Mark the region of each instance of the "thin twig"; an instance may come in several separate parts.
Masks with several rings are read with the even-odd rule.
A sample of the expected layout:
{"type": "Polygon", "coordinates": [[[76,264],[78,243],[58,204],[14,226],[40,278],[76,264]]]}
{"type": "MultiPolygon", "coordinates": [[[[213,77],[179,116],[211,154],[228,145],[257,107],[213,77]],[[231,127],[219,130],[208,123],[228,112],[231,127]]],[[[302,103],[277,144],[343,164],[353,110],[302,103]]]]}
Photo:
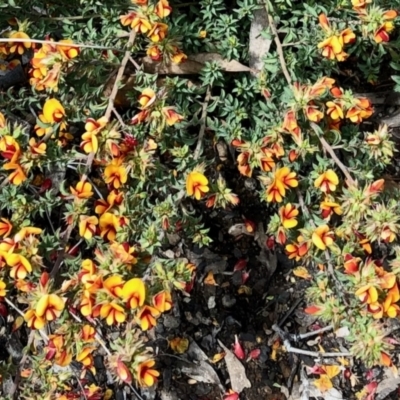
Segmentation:
{"type": "Polygon", "coordinates": [[[54,46],[73,47],[93,49],[104,50],[112,50],[120,52],[124,51],[124,50],[112,47],[95,45],[86,44],[78,43],[63,43],[47,40],[43,40],[28,38],[30,39],[18,38],[0,38],[0,43],[7,43],[11,42],[14,43],[30,43],[45,44],[49,44],[54,46]]]}
{"type": "Polygon", "coordinates": [[[120,82],[123,77],[124,72],[129,59],[131,55],[131,49],[134,43],[136,36],[136,31],[132,29],[130,33],[128,41],[126,46],[126,50],[120,66],[110,95],[108,105],[105,114],[106,119],[110,121],[111,114],[114,107],[114,103],[118,92],[119,86],[118,88],[120,82]]]}
{"type": "Polygon", "coordinates": [[[283,50],[282,44],[279,38],[279,37],[273,18],[269,12],[268,8],[268,4],[265,5],[265,6],[268,17],[269,25],[271,29],[274,36],[274,40],[277,50],[278,55],[280,60],[282,71],[286,79],[286,80],[291,87],[292,84],[292,80],[288,71],[285,60],[283,50]]]}
{"type": "Polygon", "coordinates": [[[130,56],[129,59],[130,62],[134,65],[137,70],[140,70],[141,68],[141,66],[134,60],[132,56],[130,56]]]}
{"type": "Polygon", "coordinates": [[[324,137],[320,136],[318,136],[321,143],[323,147],[329,154],[336,164],[346,177],[348,184],[353,185],[355,185],[355,182],[348,171],[347,167],[339,160],[334,151],[327,141],[326,141],[324,137]]]}
{"type": "MultiPolygon", "coordinates": [[[[95,338],[96,340],[100,345],[101,346],[108,356],[112,356],[111,352],[107,347],[105,343],[98,330],[95,328],[96,329],[95,338]]],[[[127,384],[130,388],[136,397],[140,400],[144,400],[142,396],[139,393],[131,384],[127,384]]],[[[77,322],[82,323],[82,319],[76,315],[72,313],[70,313],[70,314],[77,322]]]]}
{"type": "MultiPolygon", "coordinates": [[[[275,323],[272,328],[279,336],[282,340],[285,347],[288,352],[305,355],[318,358],[320,359],[326,357],[354,357],[350,352],[329,352],[325,353],[305,350],[293,347],[291,344],[289,339],[292,335],[288,334],[278,327],[275,323]]],[[[309,336],[303,336],[303,338],[307,337],[312,336],[321,332],[332,329],[332,326],[328,326],[317,331],[310,332],[309,336]]]]}
{"type": "Polygon", "coordinates": [[[14,400],[18,400],[18,389],[21,378],[21,370],[24,366],[28,358],[28,354],[29,348],[32,344],[34,339],[35,333],[36,332],[32,330],[29,335],[27,344],[26,349],[27,349],[20,361],[19,364],[17,372],[14,380],[13,385],[10,391],[10,394],[13,399],[14,400]]]}
{"type": "Polygon", "coordinates": [[[203,140],[205,132],[206,126],[207,112],[208,104],[210,100],[211,96],[211,89],[210,84],[207,88],[206,95],[203,104],[202,108],[202,112],[200,122],[201,125],[199,133],[198,138],[197,144],[195,149],[193,158],[196,160],[199,158],[203,145],[203,140]]]}

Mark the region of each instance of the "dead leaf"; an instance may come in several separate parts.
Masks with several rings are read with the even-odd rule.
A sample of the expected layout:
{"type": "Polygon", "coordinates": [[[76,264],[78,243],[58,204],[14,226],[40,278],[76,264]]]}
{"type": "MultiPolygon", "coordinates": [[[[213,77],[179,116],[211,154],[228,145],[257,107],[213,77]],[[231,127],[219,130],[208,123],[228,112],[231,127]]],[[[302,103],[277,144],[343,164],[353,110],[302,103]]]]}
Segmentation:
{"type": "Polygon", "coordinates": [[[212,363],[216,363],[223,359],[225,357],[225,353],[223,352],[219,352],[221,353],[216,353],[212,358],[210,361],[212,363]]]}
{"type": "Polygon", "coordinates": [[[311,280],[312,278],[308,271],[305,267],[298,267],[293,270],[293,274],[297,277],[308,280],[311,280]]]}
{"type": "Polygon", "coordinates": [[[193,361],[178,361],[177,364],[181,369],[184,374],[197,381],[200,382],[212,384],[216,384],[223,392],[224,389],[217,374],[213,368],[208,362],[208,357],[203,351],[197,344],[197,343],[192,340],[191,339],[190,344],[185,356],[191,359],[193,361]]]}
{"type": "Polygon", "coordinates": [[[177,64],[167,61],[166,63],[162,63],[154,61],[149,57],[144,57],[142,60],[143,68],[146,73],[185,75],[199,74],[204,67],[206,62],[210,62],[215,61],[223,72],[250,72],[252,69],[234,60],[227,60],[217,53],[199,53],[194,55],[190,55],[184,63],[177,64]]]}
{"type": "Polygon", "coordinates": [[[207,285],[211,285],[216,286],[217,284],[214,278],[214,275],[212,271],[209,271],[206,277],[203,282],[207,285]]]}
{"type": "Polygon", "coordinates": [[[331,379],[326,374],[322,374],[319,379],[314,380],[313,382],[316,387],[322,392],[325,392],[330,389],[334,387],[333,386],[331,379]]]}
{"type": "Polygon", "coordinates": [[[237,393],[241,393],[244,388],[250,388],[251,384],[246,375],[244,366],[232,352],[226,347],[224,345],[219,339],[218,342],[219,344],[225,352],[226,354],[224,359],[226,364],[231,383],[232,390],[237,393]]]}
{"type": "Polygon", "coordinates": [[[186,352],[188,348],[189,344],[189,340],[187,338],[183,338],[177,337],[170,340],[169,343],[170,348],[176,353],[178,354],[182,354],[186,352]]]}

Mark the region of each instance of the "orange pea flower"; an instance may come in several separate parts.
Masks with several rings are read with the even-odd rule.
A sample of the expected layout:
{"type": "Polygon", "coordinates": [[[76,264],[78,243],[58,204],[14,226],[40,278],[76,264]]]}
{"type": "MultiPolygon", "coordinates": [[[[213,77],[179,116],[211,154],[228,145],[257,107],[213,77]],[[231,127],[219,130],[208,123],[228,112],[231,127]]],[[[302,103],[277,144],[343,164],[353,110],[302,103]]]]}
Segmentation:
{"type": "Polygon", "coordinates": [[[172,308],[172,300],[171,293],[168,291],[164,290],[160,292],[153,296],[153,304],[156,309],[160,312],[162,313],[168,311],[172,308]]]}
{"type": "Polygon", "coordinates": [[[159,46],[155,45],[150,45],[146,51],[146,54],[154,61],[161,61],[163,57],[162,51],[161,50],[159,46]]]}
{"type": "Polygon", "coordinates": [[[82,315],[86,317],[91,316],[93,315],[94,305],[94,299],[92,295],[88,291],[84,291],[80,300],[79,308],[82,315]]]}
{"type": "Polygon", "coordinates": [[[113,208],[115,206],[117,206],[121,204],[123,200],[123,192],[119,192],[116,190],[112,190],[107,197],[107,200],[99,199],[101,200],[96,200],[95,205],[95,213],[99,214],[103,214],[107,212],[113,208]]]}
{"type": "Polygon", "coordinates": [[[101,305],[99,313],[100,317],[106,320],[107,325],[111,326],[112,325],[118,323],[116,324],[122,323],[125,321],[126,317],[123,307],[118,304],[114,302],[109,302],[111,303],[106,303],[102,305],[101,305]]]}
{"type": "Polygon", "coordinates": [[[47,147],[46,143],[42,142],[37,143],[35,138],[30,138],[29,143],[29,149],[31,153],[32,158],[36,156],[44,155],[46,153],[46,149],[47,147]]]}
{"type": "Polygon", "coordinates": [[[37,304],[35,309],[37,317],[44,318],[48,321],[53,321],[60,316],[65,306],[65,300],[57,295],[55,294],[44,294],[40,299],[37,304]]]}
{"type": "Polygon", "coordinates": [[[181,50],[176,46],[171,46],[172,50],[172,52],[170,55],[170,57],[171,61],[177,64],[179,64],[183,62],[187,59],[187,55],[181,50]]]}
{"type": "Polygon", "coordinates": [[[344,119],[344,111],[343,111],[341,102],[328,101],[326,104],[327,108],[326,112],[329,117],[334,121],[337,121],[341,119],[344,119]]]}
{"type": "Polygon", "coordinates": [[[1,156],[9,160],[10,160],[11,163],[15,163],[17,161],[21,154],[20,146],[18,142],[17,142],[15,138],[9,135],[6,135],[0,138],[0,152],[1,156]]]}
{"type": "Polygon", "coordinates": [[[294,137],[299,138],[301,133],[300,127],[298,125],[296,117],[296,114],[294,110],[289,110],[285,115],[284,120],[282,126],[282,130],[289,133],[293,135],[294,137]]]}
{"type": "Polygon", "coordinates": [[[367,284],[360,288],[355,292],[355,295],[359,297],[360,301],[364,303],[371,304],[376,303],[378,300],[379,295],[378,291],[376,287],[370,284],[367,284]]]}
{"type": "Polygon", "coordinates": [[[160,314],[160,313],[156,308],[146,305],[139,310],[139,311],[136,316],[137,319],[143,331],[147,331],[149,329],[153,328],[156,324],[156,319],[160,314]]]}
{"type": "Polygon", "coordinates": [[[359,270],[359,263],[361,262],[361,258],[355,257],[350,254],[346,254],[344,257],[344,265],[345,273],[348,274],[356,274],[359,270]]]}
{"type": "Polygon", "coordinates": [[[178,114],[173,107],[163,107],[161,111],[162,111],[162,113],[165,118],[166,122],[168,126],[172,126],[175,124],[180,122],[184,119],[182,115],[178,114]]]}
{"type": "Polygon", "coordinates": [[[325,250],[325,249],[333,244],[333,232],[330,231],[328,225],[323,225],[316,228],[312,235],[312,241],[315,246],[321,250],[325,250]]]}
{"type": "Polygon", "coordinates": [[[146,294],[146,288],[144,283],[141,279],[137,278],[133,278],[128,281],[123,285],[122,290],[120,296],[127,304],[130,309],[135,309],[143,306],[145,300],[146,294]]]}
{"type": "Polygon", "coordinates": [[[93,342],[95,339],[96,331],[94,327],[88,324],[85,324],[82,328],[81,333],[80,335],[83,340],[88,343],[89,342],[93,342]]]}
{"type": "Polygon", "coordinates": [[[394,23],[393,23],[392,19],[395,19],[397,16],[397,12],[393,10],[390,10],[385,13],[383,17],[384,21],[382,25],[375,31],[374,35],[374,39],[376,43],[388,42],[390,40],[389,33],[393,31],[395,27],[394,23]]]}
{"type": "Polygon", "coordinates": [[[70,189],[71,192],[76,198],[81,199],[88,199],[92,197],[93,196],[92,185],[88,182],[83,181],[79,181],[76,185],[75,188],[71,186],[70,189]]]}
{"type": "Polygon", "coordinates": [[[24,314],[24,318],[27,323],[28,327],[32,329],[37,329],[37,330],[41,329],[45,326],[46,322],[46,320],[42,317],[37,316],[35,310],[30,309],[24,314]]]}
{"type": "Polygon", "coordinates": [[[120,219],[115,215],[110,213],[105,213],[100,216],[99,222],[100,234],[100,235],[108,240],[113,241],[115,240],[117,231],[121,225],[120,223],[120,219]]]}
{"type": "Polygon", "coordinates": [[[126,168],[122,164],[123,159],[119,158],[117,159],[113,159],[111,163],[105,168],[104,173],[104,181],[108,184],[112,185],[113,189],[119,189],[121,185],[125,184],[128,178],[128,174],[126,168]]]}
{"type": "Polygon", "coordinates": [[[363,12],[368,4],[372,3],[372,0],[351,0],[352,5],[354,10],[358,12],[363,12]]]}
{"type": "Polygon", "coordinates": [[[296,261],[300,261],[299,260],[306,255],[310,247],[309,241],[304,241],[302,237],[297,238],[297,243],[295,242],[286,246],[285,249],[288,255],[289,259],[291,259],[295,258],[296,261]]]}
{"type": "Polygon", "coordinates": [[[149,360],[139,364],[137,368],[137,379],[139,383],[140,386],[144,387],[148,387],[152,386],[157,382],[157,378],[160,375],[158,371],[152,368],[155,364],[155,360],[149,360]]]}
{"type": "Polygon", "coordinates": [[[16,163],[14,163],[10,162],[3,165],[4,170],[13,170],[13,171],[8,177],[9,182],[17,186],[19,185],[27,179],[27,176],[22,166],[16,163]]]}
{"type": "Polygon", "coordinates": [[[30,41],[22,42],[13,42],[12,39],[30,39],[30,38],[26,33],[19,31],[18,32],[14,32],[9,36],[10,40],[9,45],[9,52],[12,53],[16,53],[20,55],[24,54],[24,53],[26,49],[30,49],[32,47],[32,43],[30,41]]]}
{"type": "Polygon", "coordinates": [[[150,114],[148,110],[142,110],[142,111],[135,115],[131,120],[131,124],[133,125],[140,124],[143,122],[147,121],[150,114]]]}
{"type": "Polygon", "coordinates": [[[5,258],[7,263],[11,268],[10,275],[13,279],[25,279],[28,273],[32,272],[32,267],[30,262],[23,256],[19,254],[6,254],[5,258]]]}
{"type": "Polygon", "coordinates": [[[4,237],[5,238],[9,236],[13,228],[13,226],[11,222],[7,219],[5,218],[1,218],[0,223],[0,236],[4,237]]]}
{"type": "Polygon", "coordinates": [[[186,191],[188,196],[194,196],[196,200],[200,200],[209,190],[208,184],[208,180],[202,173],[195,171],[191,171],[188,175],[186,182],[186,191]]]}
{"type": "Polygon", "coordinates": [[[298,187],[298,182],[296,178],[296,173],[290,171],[289,167],[283,167],[275,171],[273,182],[269,185],[266,191],[267,199],[268,202],[281,202],[286,193],[286,189],[289,189],[289,187],[298,187]]]}
{"type": "Polygon", "coordinates": [[[171,13],[172,9],[169,5],[168,1],[166,0],[159,0],[159,1],[156,5],[155,12],[157,16],[161,19],[168,17],[171,13]]]}
{"type": "Polygon", "coordinates": [[[103,283],[103,288],[112,296],[117,297],[121,297],[122,295],[122,288],[125,282],[124,281],[122,277],[118,275],[112,275],[107,278],[103,283]]]}
{"type": "Polygon", "coordinates": [[[43,107],[43,115],[45,119],[46,122],[49,123],[53,124],[61,122],[62,120],[65,116],[65,110],[61,103],[56,99],[52,98],[53,99],[48,99],[45,103],[43,107]]]}
{"type": "Polygon", "coordinates": [[[327,219],[328,218],[334,213],[337,215],[342,215],[343,212],[340,206],[340,204],[325,199],[325,200],[321,202],[320,207],[321,211],[321,215],[323,219],[327,219]]]}
{"type": "Polygon", "coordinates": [[[124,15],[120,16],[120,21],[123,26],[130,26],[136,17],[136,12],[133,12],[133,11],[129,13],[124,15]]]}
{"type": "Polygon", "coordinates": [[[150,21],[144,16],[142,15],[136,14],[132,20],[131,24],[131,28],[135,30],[137,33],[141,33],[144,34],[152,29],[152,25],[150,21]]]}
{"type": "Polygon", "coordinates": [[[331,192],[335,191],[337,186],[339,183],[339,179],[337,175],[333,170],[329,169],[323,173],[315,180],[314,185],[316,188],[320,188],[322,192],[328,193],[331,192]]]}
{"type": "Polygon", "coordinates": [[[361,123],[364,119],[368,118],[373,114],[373,110],[372,105],[369,99],[365,98],[358,98],[354,100],[354,105],[348,110],[346,114],[346,118],[349,118],[351,122],[356,123],[361,123]]]}
{"type": "Polygon", "coordinates": [[[289,229],[294,227],[297,226],[298,222],[296,219],[297,215],[298,217],[299,211],[290,203],[289,203],[279,209],[279,213],[281,221],[281,223],[285,229],[289,229]]]}
{"type": "Polygon", "coordinates": [[[156,99],[156,94],[153,89],[147,88],[145,89],[144,89],[139,97],[139,104],[141,105],[141,109],[143,110],[150,107],[155,101],[156,99]]]}
{"type": "Polygon", "coordinates": [[[64,39],[57,42],[59,43],[56,47],[58,51],[63,57],[65,61],[67,61],[77,57],[79,55],[80,51],[79,47],[77,47],[73,45],[73,41],[69,39],[64,39]],[[59,44],[63,44],[64,45],[59,45],[59,44]]]}
{"type": "Polygon", "coordinates": [[[163,23],[155,23],[152,28],[148,33],[148,36],[152,42],[157,43],[161,41],[166,37],[168,30],[168,25],[167,25],[163,23]]]}
{"type": "Polygon", "coordinates": [[[94,365],[94,361],[92,353],[95,349],[92,347],[84,347],[76,356],[76,361],[80,363],[85,367],[89,369],[91,369],[94,365]]]}
{"type": "Polygon", "coordinates": [[[124,363],[118,358],[117,362],[116,371],[118,378],[123,382],[130,384],[132,381],[132,377],[131,373],[125,363],[124,363]]]}
{"type": "Polygon", "coordinates": [[[307,118],[308,119],[313,122],[315,122],[317,123],[321,121],[324,115],[316,106],[311,105],[307,105],[304,109],[305,114],[307,118]]]}
{"type": "Polygon", "coordinates": [[[94,216],[90,216],[82,215],[80,216],[79,229],[79,235],[87,240],[90,240],[96,232],[96,227],[98,224],[98,218],[94,216]]]}

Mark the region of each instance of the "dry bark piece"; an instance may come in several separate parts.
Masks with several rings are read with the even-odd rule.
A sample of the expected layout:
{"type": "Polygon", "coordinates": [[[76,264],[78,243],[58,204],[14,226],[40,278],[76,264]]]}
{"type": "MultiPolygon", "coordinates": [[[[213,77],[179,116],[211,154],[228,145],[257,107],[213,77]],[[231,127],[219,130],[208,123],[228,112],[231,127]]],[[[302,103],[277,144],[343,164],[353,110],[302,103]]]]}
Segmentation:
{"type": "Polygon", "coordinates": [[[237,393],[241,393],[244,388],[250,388],[251,384],[246,375],[245,369],[243,365],[237,357],[226,347],[224,345],[220,340],[217,341],[225,353],[224,361],[225,361],[230,379],[230,382],[232,390],[237,393]]]}
{"type": "Polygon", "coordinates": [[[271,39],[268,39],[262,36],[262,31],[266,29],[269,25],[268,16],[264,5],[261,9],[254,11],[254,17],[251,23],[249,39],[249,54],[250,58],[249,62],[250,68],[256,71],[257,73],[263,69],[263,59],[269,51],[272,41],[271,39]]]}
{"type": "Polygon", "coordinates": [[[203,351],[192,338],[191,341],[190,345],[185,355],[189,359],[186,361],[179,361],[178,363],[183,373],[196,381],[206,383],[218,385],[222,392],[224,389],[217,374],[211,365],[209,364],[207,355],[203,351]],[[190,358],[193,361],[189,361],[190,358]]]}

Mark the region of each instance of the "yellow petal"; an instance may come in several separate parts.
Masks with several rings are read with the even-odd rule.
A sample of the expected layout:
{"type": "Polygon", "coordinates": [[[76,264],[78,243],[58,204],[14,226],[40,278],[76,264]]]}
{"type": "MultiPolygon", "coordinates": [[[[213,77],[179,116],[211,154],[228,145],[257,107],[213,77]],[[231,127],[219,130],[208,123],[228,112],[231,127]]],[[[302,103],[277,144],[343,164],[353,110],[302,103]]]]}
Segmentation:
{"type": "Polygon", "coordinates": [[[314,232],[312,236],[312,241],[315,246],[321,250],[325,250],[326,249],[326,245],[325,244],[319,235],[315,232],[314,232]]]}
{"type": "Polygon", "coordinates": [[[38,302],[36,306],[36,315],[39,317],[43,317],[49,305],[49,300],[50,296],[46,294],[47,295],[42,296],[38,302]]]}

